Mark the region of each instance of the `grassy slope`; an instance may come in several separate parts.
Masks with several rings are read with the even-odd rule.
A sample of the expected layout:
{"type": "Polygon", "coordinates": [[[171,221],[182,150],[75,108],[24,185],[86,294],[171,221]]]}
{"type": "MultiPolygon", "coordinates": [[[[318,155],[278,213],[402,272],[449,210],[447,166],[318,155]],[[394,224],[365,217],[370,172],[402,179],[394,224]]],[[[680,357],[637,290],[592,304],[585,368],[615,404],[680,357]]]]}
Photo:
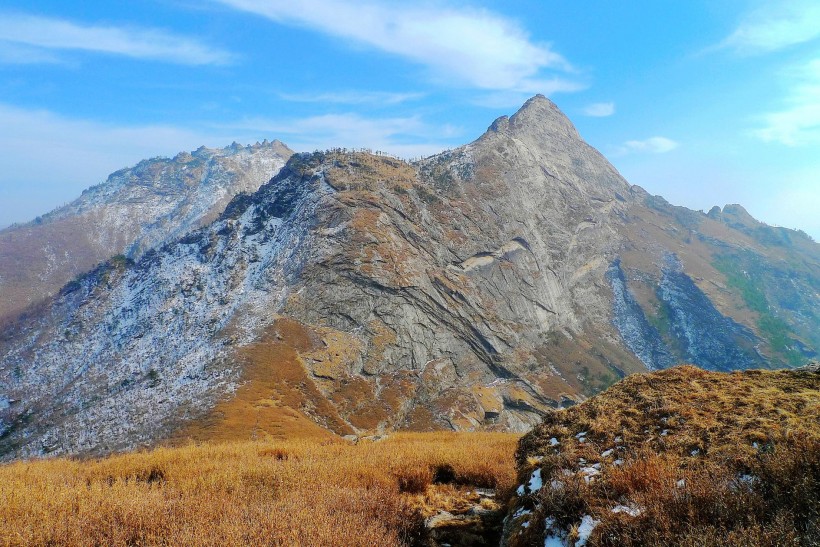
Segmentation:
{"type": "MultiPolygon", "coordinates": [[[[197,545],[258,544],[281,545],[414,545],[421,539],[424,519],[444,510],[457,514],[471,507],[470,491],[476,487],[497,488],[499,503],[509,499],[516,484],[513,455],[518,436],[486,433],[400,433],[384,441],[353,444],[322,435],[292,441],[261,434],[258,442],[237,441],[166,448],[96,460],[51,460],[15,463],[0,467],[0,545],[84,544],[197,545]],[[449,475],[448,484],[436,484],[435,476],[449,475]]],[[[543,545],[546,519],[550,516],[571,541],[584,514],[599,521],[587,545],[810,545],[817,541],[820,506],[820,375],[789,371],[718,374],[686,366],[656,373],[630,376],[602,394],[566,411],[554,412],[532,433],[522,439],[516,455],[521,483],[539,468],[548,486],[513,499],[514,508],[531,511],[511,520],[511,545],[543,545]],[[588,467],[600,462],[601,473],[588,483],[577,472],[582,457],[588,467]],[[611,511],[617,504],[641,511],[636,517],[611,511]],[[550,480],[562,482],[552,489],[550,480]],[[583,443],[576,436],[585,431],[583,443]]]]}
{"type": "Polygon", "coordinates": [[[547,518],[554,519],[553,534],[574,537],[584,514],[598,521],[587,545],[818,545],[820,536],[820,373],[788,371],[750,371],[727,374],[706,372],[688,365],[655,373],[631,376],[603,393],[567,411],[550,413],[541,425],[522,439],[517,454],[520,483],[526,482],[534,471],[540,469],[545,486],[536,492],[527,492],[517,500],[516,508],[532,511],[517,518],[511,527],[510,545],[543,545],[547,518]],[[635,516],[611,512],[618,504],[640,512],[635,516]],[[600,464],[600,474],[585,478],[582,468],[600,464]]]}
{"type": "Polygon", "coordinates": [[[329,545],[409,545],[418,540],[424,519],[444,508],[457,513],[465,504],[469,488],[457,486],[494,487],[509,494],[515,481],[513,455],[518,436],[506,434],[407,433],[391,435],[387,440],[354,445],[338,440],[267,441],[196,445],[115,456],[100,460],[77,461],[61,459],[14,463],[0,468],[0,545],[329,545]],[[432,485],[437,469],[451,469],[451,484],[432,485]]]}

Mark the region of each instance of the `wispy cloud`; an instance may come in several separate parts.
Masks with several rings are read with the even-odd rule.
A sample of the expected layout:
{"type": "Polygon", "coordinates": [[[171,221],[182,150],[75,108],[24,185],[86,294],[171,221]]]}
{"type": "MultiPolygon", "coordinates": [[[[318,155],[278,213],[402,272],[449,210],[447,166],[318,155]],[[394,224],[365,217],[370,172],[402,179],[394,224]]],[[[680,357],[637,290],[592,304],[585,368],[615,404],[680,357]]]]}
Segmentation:
{"type": "Polygon", "coordinates": [[[280,93],[279,97],[287,101],[309,103],[341,104],[354,105],[364,104],[371,105],[394,105],[423,98],[424,93],[400,93],[380,92],[358,91],[347,91],[343,92],[323,93],[280,93]]]}
{"type": "Polygon", "coordinates": [[[654,136],[643,140],[633,140],[627,141],[622,145],[616,148],[612,155],[615,156],[621,156],[633,153],[640,153],[661,154],[669,152],[679,147],[679,143],[666,137],[658,136],[654,136]]]}
{"type": "Polygon", "coordinates": [[[427,124],[419,116],[405,117],[371,118],[352,113],[333,114],[294,119],[246,118],[223,128],[245,133],[269,135],[274,135],[286,142],[290,147],[298,151],[306,151],[336,147],[365,148],[387,152],[402,157],[412,157],[432,154],[452,146],[446,139],[456,137],[461,131],[451,126],[434,127],[427,124]]]}
{"type": "Polygon", "coordinates": [[[44,64],[58,64],[62,62],[59,56],[50,51],[21,44],[6,42],[0,40],[0,64],[11,65],[44,64]]]}
{"type": "Polygon", "coordinates": [[[305,0],[298,2],[287,0],[214,0],[230,7],[260,15],[280,23],[304,26],[334,36],[370,46],[423,65],[433,70],[436,77],[449,83],[456,82],[488,90],[513,90],[530,93],[543,92],[543,84],[550,81],[551,71],[574,73],[572,65],[547,44],[536,44],[518,23],[487,10],[449,7],[427,2],[419,6],[382,0],[305,0]]]}
{"type": "Polygon", "coordinates": [[[73,50],[124,56],[134,58],[189,65],[227,64],[233,58],[228,52],[208,46],[195,39],[177,35],[160,29],[85,25],[66,20],[15,13],[0,13],[0,62],[32,63],[55,62],[54,51],[73,50]],[[16,57],[8,54],[15,51],[20,55],[16,57]]]}
{"type": "Polygon", "coordinates": [[[764,126],[754,131],[753,135],[766,142],[777,142],[789,146],[795,146],[813,144],[820,144],[820,57],[800,66],[787,71],[784,75],[784,80],[791,84],[791,89],[786,99],[784,109],[774,112],[768,113],[762,116],[764,126]]]}
{"type": "Polygon", "coordinates": [[[607,102],[605,103],[594,103],[586,106],[582,111],[585,116],[594,117],[605,117],[612,116],[615,112],[615,105],[611,102],[607,102]]]}
{"type": "Polygon", "coordinates": [[[767,53],[814,40],[820,36],[820,4],[815,0],[776,0],[767,2],[762,6],[746,15],[735,30],[719,44],[716,48],[730,48],[745,54],[767,53]]]}

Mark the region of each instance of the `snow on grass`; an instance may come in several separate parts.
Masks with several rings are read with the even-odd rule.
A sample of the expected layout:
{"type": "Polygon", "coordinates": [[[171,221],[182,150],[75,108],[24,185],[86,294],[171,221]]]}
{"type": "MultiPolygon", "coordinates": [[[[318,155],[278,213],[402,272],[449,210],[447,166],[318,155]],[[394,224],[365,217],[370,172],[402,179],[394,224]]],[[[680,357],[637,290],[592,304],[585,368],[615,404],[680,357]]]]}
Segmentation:
{"type": "Polygon", "coordinates": [[[542,488],[543,484],[541,473],[541,469],[539,468],[532,472],[530,479],[527,485],[520,485],[517,490],[517,493],[520,497],[526,493],[534,493],[538,491],[542,488]]]}
{"type": "Polygon", "coordinates": [[[619,504],[612,508],[611,511],[613,513],[623,513],[628,515],[632,517],[636,517],[640,515],[642,511],[640,507],[633,505],[625,505],[619,504]]]}
{"type": "Polygon", "coordinates": [[[758,482],[759,482],[759,478],[749,474],[743,474],[738,477],[739,481],[746,484],[752,485],[758,482]]]}
{"type": "Polygon", "coordinates": [[[575,547],[583,547],[586,545],[589,538],[594,529],[600,522],[589,515],[584,515],[578,529],[578,539],[575,543],[575,547]]]}
{"type": "Polygon", "coordinates": [[[735,483],[731,484],[731,488],[736,491],[738,490],[745,489],[749,490],[753,488],[756,484],[760,482],[759,478],[753,475],[749,474],[741,474],[737,476],[735,483]]]}
{"type": "Polygon", "coordinates": [[[557,522],[552,516],[545,519],[545,536],[544,547],[566,547],[566,534],[561,529],[557,527],[557,522]]]}
{"type": "Polygon", "coordinates": [[[514,513],[512,518],[515,519],[531,514],[532,511],[524,508],[520,508],[514,513]]]}
{"type": "Polygon", "coordinates": [[[580,469],[580,472],[583,476],[584,481],[588,484],[593,481],[596,476],[600,475],[600,464],[596,464],[592,466],[587,466],[580,469]]]}

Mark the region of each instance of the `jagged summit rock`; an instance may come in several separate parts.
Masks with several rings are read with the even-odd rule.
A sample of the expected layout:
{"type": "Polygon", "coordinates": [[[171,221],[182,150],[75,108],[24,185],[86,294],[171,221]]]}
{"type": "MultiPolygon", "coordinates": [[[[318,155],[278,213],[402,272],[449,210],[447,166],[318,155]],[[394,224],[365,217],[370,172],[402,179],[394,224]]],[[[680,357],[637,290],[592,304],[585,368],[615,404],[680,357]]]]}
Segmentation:
{"type": "Polygon", "coordinates": [[[69,284],[43,309],[0,330],[0,395],[17,402],[0,411],[0,451],[7,456],[96,452],[124,449],[166,438],[220,439],[283,435],[321,426],[341,435],[373,435],[396,429],[527,430],[549,409],[575,404],[627,374],[686,361],[717,369],[801,364],[819,348],[816,287],[820,256],[814,243],[778,247],[704,215],[669,203],[627,183],[607,160],[578,137],[570,122],[545,98],[537,97],[470,144],[412,163],[385,156],[340,151],[294,155],[275,177],[252,193],[236,195],[214,221],[129,261],[112,261],[69,284]],[[773,287],[769,279],[789,278],[773,287]],[[756,290],[754,302],[743,299],[756,290]]]}
{"type": "Polygon", "coordinates": [[[549,99],[539,94],[529,99],[508,121],[505,125],[505,129],[515,136],[529,136],[537,138],[559,138],[573,140],[580,140],[581,138],[574,125],[564,113],[549,99]]]}

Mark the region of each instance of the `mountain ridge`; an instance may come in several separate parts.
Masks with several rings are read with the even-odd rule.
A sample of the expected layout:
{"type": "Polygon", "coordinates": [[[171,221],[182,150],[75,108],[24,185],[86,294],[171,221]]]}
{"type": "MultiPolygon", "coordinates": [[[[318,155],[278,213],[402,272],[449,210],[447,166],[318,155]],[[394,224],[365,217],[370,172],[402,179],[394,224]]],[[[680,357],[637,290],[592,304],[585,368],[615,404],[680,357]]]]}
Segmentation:
{"type": "Polygon", "coordinates": [[[293,422],[316,423],[338,434],[377,434],[396,429],[525,430],[537,423],[548,409],[574,404],[628,374],[687,360],[719,370],[776,365],[791,356],[804,360],[816,352],[816,282],[817,245],[801,241],[794,247],[773,247],[706,215],[673,206],[624,180],[602,155],[582,141],[569,120],[545,97],[534,97],[509,119],[500,118],[474,142],[411,164],[391,157],[340,150],[294,155],[275,177],[252,194],[236,196],[214,222],[145,254],[133,263],[114,261],[62,291],[49,306],[3,330],[0,340],[0,451],[7,456],[104,452],[159,442],[171,435],[201,439],[283,436],[293,422]],[[733,271],[716,259],[750,252],[758,268],[734,283],[733,271]],[[766,281],[773,275],[787,275],[792,284],[772,290],[766,281]],[[656,349],[645,353],[635,343],[649,339],[656,349]],[[651,355],[669,355],[657,364],[651,355]]]}

